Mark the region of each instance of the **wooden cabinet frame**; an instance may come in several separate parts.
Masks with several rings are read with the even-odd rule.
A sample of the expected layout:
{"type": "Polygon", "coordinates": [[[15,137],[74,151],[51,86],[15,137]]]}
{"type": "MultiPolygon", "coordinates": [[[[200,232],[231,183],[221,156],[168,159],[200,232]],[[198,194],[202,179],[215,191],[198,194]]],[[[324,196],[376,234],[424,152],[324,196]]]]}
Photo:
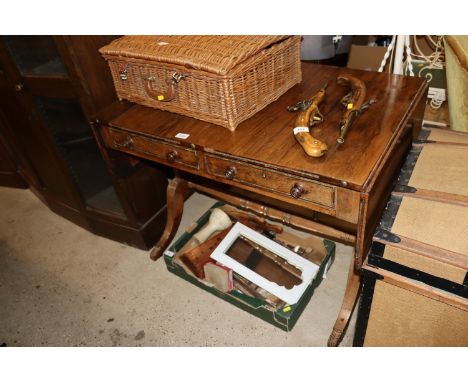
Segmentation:
{"type": "Polygon", "coordinates": [[[21,44],[34,51],[36,41],[41,46],[40,39],[44,37],[56,53],[62,69],[56,72],[23,71],[4,36],[0,41],[0,97],[2,101],[0,108],[0,131],[9,149],[17,153],[18,171],[36,195],[55,212],[92,232],[144,249],[151,248],[162,232],[165,215],[165,190],[167,183],[166,173],[155,165],[145,161],[131,161],[126,157],[106,150],[92,122],[96,113],[117,100],[107,64],[98,52],[99,48],[109,43],[115,37],[111,36],[28,36],[21,44]],[[98,208],[87,201],[64,156],[37,103],[37,98],[55,100],[76,105],[82,115],[82,124],[90,130],[88,139],[97,143],[96,159],[105,161],[101,164],[105,176],[109,178],[109,186],[114,190],[121,212],[103,206],[98,208]]]}

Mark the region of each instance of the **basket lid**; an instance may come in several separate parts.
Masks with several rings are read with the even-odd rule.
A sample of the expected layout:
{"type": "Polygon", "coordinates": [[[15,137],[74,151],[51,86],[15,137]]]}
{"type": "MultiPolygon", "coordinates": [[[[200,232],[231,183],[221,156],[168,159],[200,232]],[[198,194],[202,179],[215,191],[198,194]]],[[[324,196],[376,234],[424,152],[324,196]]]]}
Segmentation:
{"type": "Polygon", "coordinates": [[[122,57],[135,58],[180,65],[221,75],[225,75],[237,65],[262,50],[289,37],[281,35],[256,35],[212,36],[192,35],[177,36],[162,35],[158,36],[126,36],[115,40],[108,45],[103,47],[99,50],[102,54],[112,56],[116,55],[122,57]]]}

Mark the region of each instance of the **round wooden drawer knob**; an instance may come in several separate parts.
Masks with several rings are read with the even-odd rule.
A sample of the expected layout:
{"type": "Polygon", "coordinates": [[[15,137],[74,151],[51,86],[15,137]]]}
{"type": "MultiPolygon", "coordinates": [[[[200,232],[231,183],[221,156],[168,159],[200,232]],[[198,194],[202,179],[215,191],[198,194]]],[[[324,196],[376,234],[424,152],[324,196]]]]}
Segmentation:
{"type": "Polygon", "coordinates": [[[180,158],[179,153],[177,151],[173,150],[166,154],[167,160],[171,163],[173,163],[180,158]]]}
{"type": "Polygon", "coordinates": [[[290,193],[293,198],[299,198],[303,195],[305,190],[304,190],[303,186],[297,183],[296,182],[292,188],[291,187],[290,193]]]}
{"type": "Polygon", "coordinates": [[[237,172],[236,168],[233,166],[228,166],[225,170],[224,174],[226,178],[232,180],[236,176],[237,172]]]}
{"type": "Polygon", "coordinates": [[[125,140],[121,142],[117,142],[117,146],[118,145],[125,148],[129,148],[133,147],[133,140],[129,135],[125,140]]]}

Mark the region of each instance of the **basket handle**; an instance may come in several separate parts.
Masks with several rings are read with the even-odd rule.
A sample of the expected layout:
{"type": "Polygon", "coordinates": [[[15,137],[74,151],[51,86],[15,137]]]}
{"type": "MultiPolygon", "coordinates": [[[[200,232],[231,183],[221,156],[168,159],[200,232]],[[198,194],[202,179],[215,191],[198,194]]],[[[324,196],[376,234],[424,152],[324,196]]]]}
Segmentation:
{"type": "Polygon", "coordinates": [[[187,75],[176,72],[174,72],[171,79],[166,80],[167,86],[167,90],[164,92],[153,88],[153,83],[157,81],[157,77],[151,76],[144,78],[146,82],[146,91],[149,96],[158,101],[163,102],[167,102],[172,101],[175,97],[176,92],[176,88],[179,82],[187,76],[187,75]]]}

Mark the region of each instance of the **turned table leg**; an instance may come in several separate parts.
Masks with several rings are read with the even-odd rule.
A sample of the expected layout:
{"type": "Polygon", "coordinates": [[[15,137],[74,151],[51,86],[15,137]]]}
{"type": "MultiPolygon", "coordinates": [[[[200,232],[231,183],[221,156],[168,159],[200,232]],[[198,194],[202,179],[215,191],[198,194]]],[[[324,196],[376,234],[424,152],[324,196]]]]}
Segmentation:
{"type": "Polygon", "coordinates": [[[360,287],[360,271],[356,270],[354,257],[352,257],[349,270],[346,288],[341,308],[331,334],[328,340],[328,346],[333,347],[337,346],[341,341],[342,337],[349,322],[352,313],[359,295],[360,287]]]}
{"type": "Polygon", "coordinates": [[[186,181],[178,177],[176,177],[169,181],[167,189],[167,217],[165,229],[161,237],[151,252],[150,257],[152,260],[156,260],[162,256],[163,252],[172,241],[176,233],[180,223],[183,211],[185,198],[188,191],[188,186],[186,181]]]}

